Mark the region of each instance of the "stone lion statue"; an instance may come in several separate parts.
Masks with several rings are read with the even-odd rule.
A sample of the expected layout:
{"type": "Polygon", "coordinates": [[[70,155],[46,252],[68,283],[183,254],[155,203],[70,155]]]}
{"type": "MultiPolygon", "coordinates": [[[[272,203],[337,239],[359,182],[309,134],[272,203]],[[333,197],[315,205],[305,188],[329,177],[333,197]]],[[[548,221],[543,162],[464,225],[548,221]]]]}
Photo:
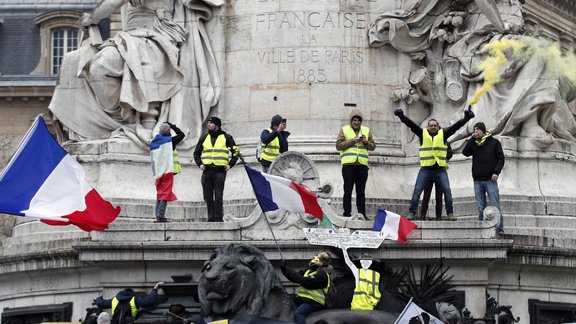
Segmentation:
{"type": "Polygon", "coordinates": [[[292,321],[294,305],[290,297],[284,288],[272,265],[260,250],[252,246],[239,244],[230,244],[223,247],[217,248],[205,264],[199,281],[198,292],[203,317],[208,320],[231,319],[241,314],[245,314],[283,321],[292,321]]]}

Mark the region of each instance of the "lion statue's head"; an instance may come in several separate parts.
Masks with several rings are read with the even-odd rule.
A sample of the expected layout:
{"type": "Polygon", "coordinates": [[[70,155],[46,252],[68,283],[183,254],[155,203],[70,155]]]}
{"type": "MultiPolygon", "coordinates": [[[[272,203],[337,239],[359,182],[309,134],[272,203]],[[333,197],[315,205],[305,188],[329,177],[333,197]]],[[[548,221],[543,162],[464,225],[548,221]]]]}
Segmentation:
{"type": "Polygon", "coordinates": [[[292,319],[294,305],[269,261],[259,249],[248,245],[230,244],[223,247],[217,248],[205,264],[199,281],[198,292],[202,313],[205,318],[231,318],[241,314],[250,314],[256,316],[288,321],[292,319]]]}

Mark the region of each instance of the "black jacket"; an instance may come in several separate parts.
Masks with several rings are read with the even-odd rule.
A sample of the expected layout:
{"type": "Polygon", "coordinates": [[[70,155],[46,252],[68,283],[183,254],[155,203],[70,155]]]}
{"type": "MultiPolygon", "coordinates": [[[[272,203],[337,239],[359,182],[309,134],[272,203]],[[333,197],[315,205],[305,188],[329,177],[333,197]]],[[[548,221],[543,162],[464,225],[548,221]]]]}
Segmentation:
{"type": "MultiPolygon", "coordinates": [[[[291,134],[287,131],[278,132],[276,129],[271,132],[267,130],[269,129],[264,129],[261,134],[260,139],[263,144],[267,145],[277,137],[278,137],[279,141],[279,149],[280,153],[284,153],[284,152],[288,151],[288,136],[291,134]]],[[[272,162],[267,161],[262,159],[260,162],[264,166],[270,166],[272,162]]]]}
{"type": "MultiPolygon", "coordinates": [[[[133,291],[129,290],[123,290],[117,293],[116,297],[119,302],[125,301],[129,301],[133,297],[135,297],[135,303],[137,308],[145,307],[149,307],[155,304],[157,300],[158,293],[157,289],[152,289],[149,294],[144,296],[136,295],[133,291]]],[[[107,309],[111,308],[112,303],[112,299],[104,299],[100,295],[96,300],[96,304],[98,308],[103,309],[107,309]]]]}
{"type": "MultiPolygon", "coordinates": [[[[285,277],[290,281],[298,284],[307,289],[313,290],[318,289],[324,289],[329,285],[330,281],[328,274],[321,269],[319,270],[315,265],[307,269],[312,272],[318,270],[317,274],[311,276],[305,277],[304,275],[305,271],[297,271],[293,269],[283,266],[281,270],[285,277]]],[[[316,302],[311,299],[299,296],[296,296],[296,300],[297,304],[303,303],[316,304],[318,308],[323,306],[316,302]]]]}
{"type": "MultiPolygon", "coordinates": [[[[444,137],[444,143],[448,145],[447,139],[451,136],[455,134],[457,130],[464,126],[472,117],[465,115],[465,117],[459,120],[455,123],[443,129],[444,137]]],[[[423,142],[423,128],[417,124],[408,117],[403,114],[398,116],[402,123],[409,127],[414,134],[419,138],[420,144],[424,143],[423,142]]],[[[430,168],[434,169],[441,168],[437,163],[432,166],[426,167],[424,168],[430,168]]],[[[432,138],[438,134],[430,134],[432,138]]]]}
{"type": "MultiPolygon", "coordinates": [[[[202,153],[203,149],[203,143],[208,135],[211,135],[212,146],[216,140],[219,135],[224,134],[226,139],[226,147],[230,149],[236,146],[236,144],[232,136],[221,130],[213,132],[209,132],[200,137],[199,141],[196,145],[193,155],[195,163],[199,166],[203,164],[201,158],[202,153]]],[[[229,162],[230,167],[232,167],[237,163],[238,157],[236,156],[232,156],[229,162]]],[[[221,169],[221,171],[225,171],[223,166],[217,166],[207,165],[207,167],[217,169],[221,169]]],[[[234,153],[232,150],[231,152],[233,155],[234,153]]]]}
{"type": "Polygon", "coordinates": [[[169,123],[168,123],[170,127],[176,134],[176,135],[172,137],[172,146],[174,150],[178,144],[185,138],[185,135],[182,130],[179,129],[176,125],[169,123]]]}
{"type": "Polygon", "coordinates": [[[489,136],[482,146],[478,146],[474,138],[469,138],[462,152],[463,156],[472,156],[472,176],[474,180],[481,181],[485,181],[490,180],[493,174],[499,175],[505,163],[505,158],[502,147],[500,142],[492,136],[489,136]]]}

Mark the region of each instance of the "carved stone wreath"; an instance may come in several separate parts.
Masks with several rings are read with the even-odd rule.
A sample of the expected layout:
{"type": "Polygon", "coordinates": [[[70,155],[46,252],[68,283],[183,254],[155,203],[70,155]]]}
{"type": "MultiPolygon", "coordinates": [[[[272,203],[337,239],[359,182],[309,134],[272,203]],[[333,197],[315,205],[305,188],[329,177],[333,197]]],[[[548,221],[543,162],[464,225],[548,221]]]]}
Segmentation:
{"type": "MultiPolygon", "coordinates": [[[[320,182],[318,171],[314,164],[305,154],[293,151],[289,151],[278,156],[269,168],[269,174],[284,177],[303,185],[320,198],[325,199],[329,198],[333,194],[333,189],[332,185],[328,183],[322,184],[320,182]]],[[[266,213],[272,223],[279,223],[286,217],[288,213],[282,212],[276,213],[266,213]]],[[[317,219],[306,214],[298,214],[302,221],[308,224],[315,224],[317,219]]]]}

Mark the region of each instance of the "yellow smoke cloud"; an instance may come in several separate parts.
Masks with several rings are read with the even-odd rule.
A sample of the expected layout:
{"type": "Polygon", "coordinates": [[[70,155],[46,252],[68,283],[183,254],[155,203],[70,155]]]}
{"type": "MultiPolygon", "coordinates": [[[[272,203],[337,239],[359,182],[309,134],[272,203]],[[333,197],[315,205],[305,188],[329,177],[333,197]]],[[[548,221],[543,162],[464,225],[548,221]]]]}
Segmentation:
{"type": "Polygon", "coordinates": [[[473,98],[470,102],[471,105],[476,104],[481,96],[489,91],[493,86],[501,81],[502,68],[509,62],[507,55],[510,55],[514,58],[519,58],[522,54],[522,50],[526,48],[527,42],[520,40],[508,39],[504,38],[487,44],[482,47],[482,51],[488,52],[488,57],[478,64],[477,68],[484,73],[484,82],[481,88],[476,91],[473,98]]]}
{"type": "Polygon", "coordinates": [[[486,93],[495,85],[501,81],[501,76],[508,65],[507,63],[518,60],[525,61],[535,56],[545,62],[547,70],[551,77],[563,77],[569,80],[572,84],[572,86],[576,86],[576,57],[573,52],[563,55],[558,44],[549,42],[539,39],[525,37],[517,39],[508,39],[504,38],[487,44],[483,46],[482,50],[488,53],[487,57],[478,64],[477,68],[484,73],[484,83],[475,93],[470,103],[472,105],[476,104],[482,95],[486,93]]]}

